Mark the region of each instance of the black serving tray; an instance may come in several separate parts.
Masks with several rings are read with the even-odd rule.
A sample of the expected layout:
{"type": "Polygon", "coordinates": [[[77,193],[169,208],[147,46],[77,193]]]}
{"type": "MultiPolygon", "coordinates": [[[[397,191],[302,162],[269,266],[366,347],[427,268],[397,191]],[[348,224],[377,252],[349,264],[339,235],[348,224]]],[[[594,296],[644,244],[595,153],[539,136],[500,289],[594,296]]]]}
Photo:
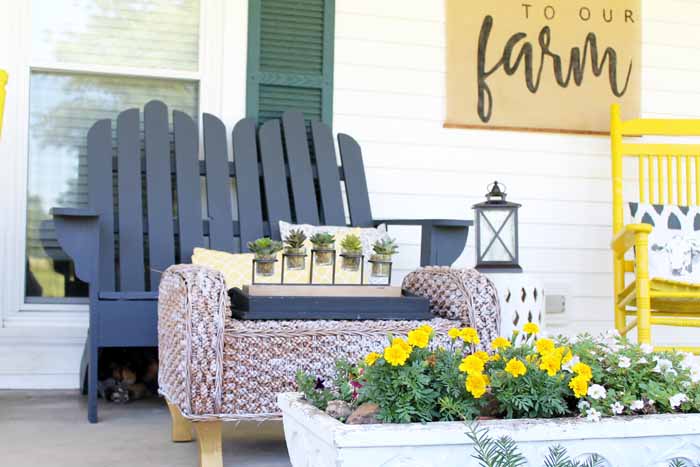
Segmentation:
{"type": "Polygon", "coordinates": [[[401,297],[350,297],[294,296],[250,296],[237,287],[228,291],[231,300],[232,314],[234,318],[252,320],[427,320],[432,318],[429,308],[429,302],[427,298],[412,294],[403,289],[401,297]]]}

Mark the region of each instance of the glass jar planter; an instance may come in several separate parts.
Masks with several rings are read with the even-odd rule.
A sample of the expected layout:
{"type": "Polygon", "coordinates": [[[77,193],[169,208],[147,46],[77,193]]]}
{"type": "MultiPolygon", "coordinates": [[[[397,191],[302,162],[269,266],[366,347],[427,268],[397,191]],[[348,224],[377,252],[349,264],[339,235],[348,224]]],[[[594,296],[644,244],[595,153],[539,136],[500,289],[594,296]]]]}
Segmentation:
{"type": "Polygon", "coordinates": [[[376,254],[371,257],[370,261],[372,264],[371,275],[374,277],[379,277],[384,278],[390,276],[392,264],[391,255],[382,255],[376,254]]]}
{"type": "Polygon", "coordinates": [[[353,272],[357,272],[361,264],[362,255],[363,257],[361,250],[360,252],[344,251],[342,255],[342,264],[341,266],[343,270],[353,272]]]}
{"type": "Polygon", "coordinates": [[[319,247],[314,248],[315,254],[315,264],[319,266],[328,266],[332,265],[334,261],[335,251],[332,244],[327,246],[319,247]]]}
{"type": "Polygon", "coordinates": [[[256,275],[263,277],[269,277],[274,275],[275,269],[275,264],[278,260],[273,256],[260,256],[255,259],[255,266],[256,275]]]}
{"type": "Polygon", "coordinates": [[[288,270],[301,270],[305,269],[306,248],[288,248],[285,250],[286,262],[286,266],[288,270]]]}

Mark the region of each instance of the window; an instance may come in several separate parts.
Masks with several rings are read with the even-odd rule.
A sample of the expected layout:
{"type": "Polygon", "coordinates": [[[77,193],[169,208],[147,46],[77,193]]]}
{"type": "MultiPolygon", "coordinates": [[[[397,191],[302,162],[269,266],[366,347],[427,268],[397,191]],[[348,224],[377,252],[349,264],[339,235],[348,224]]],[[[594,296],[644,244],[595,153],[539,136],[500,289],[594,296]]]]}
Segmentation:
{"type": "Polygon", "coordinates": [[[330,125],[332,120],[334,19],[335,12],[334,0],[249,0],[247,103],[247,115],[257,119],[259,123],[274,118],[279,118],[284,110],[301,110],[307,119],[319,119],[330,125]]]}
{"type": "Polygon", "coordinates": [[[91,0],[32,0],[32,43],[29,114],[29,148],[28,161],[25,295],[27,302],[65,301],[87,295],[87,287],[75,278],[72,264],[58,246],[49,213],[51,207],[64,206],[82,207],[87,205],[87,182],[86,137],[88,129],[99,118],[116,118],[118,112],[133,107],[141,108],[151,99],[163,100],[171,109],[179,109],[196,118],[199,105],[199,0],[113,0],[106,2],[91,0]]]}

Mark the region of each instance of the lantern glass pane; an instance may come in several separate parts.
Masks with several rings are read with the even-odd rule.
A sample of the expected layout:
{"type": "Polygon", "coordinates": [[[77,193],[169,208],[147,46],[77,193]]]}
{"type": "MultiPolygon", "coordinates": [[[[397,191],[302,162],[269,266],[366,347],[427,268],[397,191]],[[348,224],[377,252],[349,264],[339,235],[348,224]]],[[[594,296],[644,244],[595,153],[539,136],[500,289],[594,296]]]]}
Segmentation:
{"type": "Polygon", "coordinates": [[[484,209],[482,212],[482,218],[480,224],[480,249],[479,256],[482,261],[491,262],[509,262],[514,261],[515,241],[515,229],[514,216],[509,216],[512,212],[511,210],[501,209],[493,209],[495,210],[484,209]],[[494,238],[499,229],[498,238],[494,238]]]}

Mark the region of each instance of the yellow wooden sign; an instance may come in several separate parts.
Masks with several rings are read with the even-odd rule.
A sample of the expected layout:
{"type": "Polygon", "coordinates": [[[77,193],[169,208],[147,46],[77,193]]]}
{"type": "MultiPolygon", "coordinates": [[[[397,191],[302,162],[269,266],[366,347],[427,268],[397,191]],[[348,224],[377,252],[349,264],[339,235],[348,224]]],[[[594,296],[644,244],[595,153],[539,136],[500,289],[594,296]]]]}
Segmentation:
{"type": "Polygon", "coordinates": [[[582,133],[609,133],[609,106],[615,102],[620,103],[625,119],[638,117],[640,112],[641,68],[641,0],[450,0],[446,0],[447,32],[447,82],[446,127],[509,129],[582,133]]]}
{"type": "Polygon", "coordinates": [[[2,136],[2,132],[4,111],[6,91],[5,89],[8,79],[8,75],[5,71],[0,69],[0,137],[2,136]]]}

